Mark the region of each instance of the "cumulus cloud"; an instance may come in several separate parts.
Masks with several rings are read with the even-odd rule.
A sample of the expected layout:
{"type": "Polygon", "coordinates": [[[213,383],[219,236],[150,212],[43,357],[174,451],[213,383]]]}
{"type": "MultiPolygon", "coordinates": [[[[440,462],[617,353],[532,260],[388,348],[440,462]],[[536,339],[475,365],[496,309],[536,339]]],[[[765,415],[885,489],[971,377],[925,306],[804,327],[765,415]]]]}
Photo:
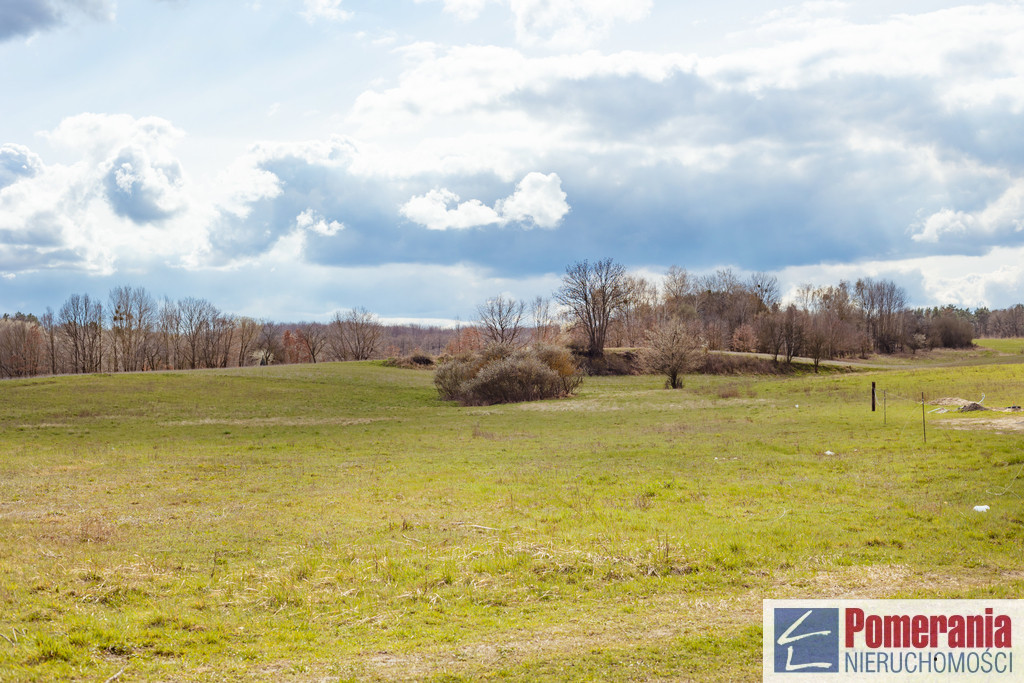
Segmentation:
{"type": "Polygon", "coordinates": [[[5,144],[0,147],[0,190],[7,186],[11,185],[23,178],[30,178],[38,174],[44,168],[40,157],[26,147],[14,144],[5,144]]]}
{"type": "Polygon", "coordinates": [[[936,243],[948,237],[955,238],[965,238],[973,240],[984,239],[1003,233],[1024,231],[1024,180],[1017,180],[1004,193],[981,210],[971,212],[945,208],[927,217],[912,236],[915,241],[936,243]]]}
{"type": "Polygon", "coordinates": [[[517,186],[513,195],[497,203],[495,209],[505,222],[521,223],[527,226],[531,224],[541,228],[556,228],[571,208],[566,201],[567,196],[561,187],[561,180],[556,173],[544,174],[537,172],[531,172],[524,177],[517,186]]]}
{"type": "Polygon", "coordinates": [[[308,209],[297,216],[295,222],[297,229],[316,233],[328,237],[333,236],[346,228],[343,223],[333,220],[329,222],[317,212],[311,209],[308,209]]]}
{"type": "Polygon", "coordinates": [[[423,195],[413,197],[401,207],[400,212],[410,220],[433,230],[465,229],[479,227],[517,223],[525,227],[556,228],[570,209],[559,177],[556,173],[546,174],[531,172],[518,183],[514,193],[510,197],[497,201],[493,209],[474,199],[462,203],[458,195],[448,189],[434,189],[423,195]]]}
{"type": "Polygon", "coordinates": [[[107,197],[116,214],[129,218],[139,224],[161,221],[173,216],[184,207],[184,199],[181,195],[183,173],[180,165],[176,159],[155,159],[146,148],[126,147],[111,161],[104,181],[107,197]]]}
{"type": "Polygon", "coordinates": [[[0,242],[9,253],[17,253],[24,268],[33,268],[36,261],[55,267],[112,273],[119,263],[163,259],[185,262],[203,245],[208,218],[199,204],[181,164],[172,149],[185,134],[163,119],[114,115],[86,114],[68,118],[44,136],[67,153],[69,163],[46,164],[31,150],[7,144],[0,153],[3,169],[15,168],[16,180],[0,191],[0,242]]]}
{"type": "Polygon", "coordinates": [[[62,25],[67,21],[69,14],[81,13],[96,19],[112,18],[113,14],[113,3],[106,0],[5,0],[0,5],[0,42],[19,36],[27,36],[62,25]]]}
{"type": "Polygon", "coordinates": [[[334,21],[345,21],[351,18],[351,13],[341,8],[342,0],[304,0],[304,6],[303,15],[305,19],[311,23],[319,19],[334,21]]]}
{"type": "Polygon", "coordinates": [[[433,189],[425,194],[413,197],[401,207],[400,212],[409,219],[432,230],[465,229],[500,223],[501,219],[498,213],[478,200],[462,202],[457,194],[447,189],[433,189]]]}
{"type": "Polygon", "coordinates": [[[183,169],[171,150],[185,134],[165,120],[157,117],[134,118],[126,115],[103,115],[90,113],[67,118],[47,136],[51,141],[82,153],[102,171],[102,186],[107,199],[116,214],[140,224],[162,221],[175,215],[184,208],[186,200],[183,194],[183,169]]]}

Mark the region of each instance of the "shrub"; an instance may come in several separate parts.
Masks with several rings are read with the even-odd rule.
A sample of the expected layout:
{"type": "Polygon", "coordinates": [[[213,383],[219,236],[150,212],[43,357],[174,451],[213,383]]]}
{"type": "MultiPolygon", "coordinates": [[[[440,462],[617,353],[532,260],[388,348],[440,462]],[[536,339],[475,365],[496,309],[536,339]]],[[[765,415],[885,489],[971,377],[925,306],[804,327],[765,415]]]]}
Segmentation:
{"type": "Polygon", "coordinates": [[[932,321],[931,329],[928,340],[931,346],[935,347],[956,348],[968,348],[973,345],[974,329],[970,322],[951,315],[944,315],[932,321]]]}
{"type": "Polygon", "coordinates": [[[695,326],[674,319],[651,331],[648,336],[648,347],[644,350],[643,365],[649,372],[667,375],[666,386],[673,389],[682,387],[682,375],[694,371],[700,367],[707,353],[704,341],[695,326]]]}
{"type": "Polygon", "coordinates": [[[434,367],[435,361],[431,356],[417,352],[412,354],[398,357],[391,357],[384,360],[383,365],[387,367],[392,367],[408,369],[424,369],[434,367]]]}
{"type": "Polygon", "coordinates": [[[515,349],[507,345],[492,344],[481,350],[452,358],[438,367],[435,373],[435,384],[442,399],[457,401],[463,405],[487,405],[562,397],[573,393],[583,379],[568,349],[543,344],[532,348],[515,349]]]}

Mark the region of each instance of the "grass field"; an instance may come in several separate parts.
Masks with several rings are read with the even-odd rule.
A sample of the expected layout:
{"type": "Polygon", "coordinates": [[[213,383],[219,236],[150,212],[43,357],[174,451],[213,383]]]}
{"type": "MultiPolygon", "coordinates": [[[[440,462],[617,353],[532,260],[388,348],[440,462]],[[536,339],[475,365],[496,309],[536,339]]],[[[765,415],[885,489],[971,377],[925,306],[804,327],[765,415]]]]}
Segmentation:
{"type": "Polygon", "coordinates": [[[881,370],[781,378],[691,377],[682,391],[667,391],[657,377],[589,378],[573,399],[467,409],[437,401],[430,373],[351,363],[194,372],[48,378],[0,382],[0,680],[405,680],[758,680],[761,676],[761,601],[769,597],[1023,597],[1024,587],[1024,463],[1018,415],[922,412],[921,398],[963,397],[994,407],[1024,403],[1024,364],[881,370]],[[873,380],[887,400],[872,414],[869,401],[873,380]]]}

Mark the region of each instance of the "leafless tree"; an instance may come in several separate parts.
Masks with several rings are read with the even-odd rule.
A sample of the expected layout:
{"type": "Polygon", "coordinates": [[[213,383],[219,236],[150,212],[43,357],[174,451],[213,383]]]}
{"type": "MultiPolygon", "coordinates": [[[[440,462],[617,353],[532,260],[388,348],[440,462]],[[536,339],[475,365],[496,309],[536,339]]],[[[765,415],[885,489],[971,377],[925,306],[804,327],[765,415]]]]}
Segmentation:
{"type": "Polygon", "coordinates": [[[181,314],[178,304],[165,297],[160,306],[157,323],[158,331],[159,356],[161,357],[163,366],[167,368],[176,369],[182,367],[181,340],[181,314]]]}
{"type": "Polygon", "coordinates": [[[669,318],[674,317],[685,320],[692,319],[696,314],[694,302],[695,298],[694,287],[695,283],[686,270],[673,265],[668,270],[662,282],[663,297],[663,305],[669,318]]]}
{"type": "Polygon", "coordinates": [[[656,286],[641,276],[626,275],[623,280],[624,287],[626,291],[625,301],[617,317],[621,331],[621,345],[633,347],[642,345],[647,332],[654,323],[655,311],[658,301],[658,292],[656,286]]]}
{"type": "Polygon", "coordinates": [[[45,345],[43,335],[38,323],[22,319],[10,319],[6,317],[0,320],[0,377],[27,377],[39,374],[44,369],[45,345]]]}
{"type": "Polygon", "coordinates": [[[285,355],[280,326],[270,321],[263,320],[260,324],[260,330],[257,338],[254,356],[260,365],[268,365],[285,360],[285,355]]]}
{"type": "Polygon", "coordinates": [[[109,294],[110,328],[112,358],[114,370],[133,371],[145,369],[149,355],[147,351],[155,326],[157,311],[157,304],[144,288],[121,286],[111,290],[109,294]]]}
{"type": "Polygon", "coordinates": [[[777,361],[785,343],[782,320],[784,314],[776,308],[759,315],[755,320],[755,327],[758,343],[758,350],[763,353],[769,353],[773,355],[773,359],[777,361]]]}
{"type": "Polygon", "coordinates": [[[40,320],[45,342],[46,356],[50,374],[56,375],[59,371],[63,372],[64,357],[58,350],[59,329],[52,308],[48,307],[40,320]]]}
{"type": "Polygon", "coordinates": [[[98,372],[102,369],[103,353],[103,313],[101,304],[90,299],[88,295],[73,294],[65,302],[59,311],[57,324],[69,350],[71,371],[78,373],[87,373],[98,372]]]}
{"type": "Polygon", "coordinates": [[[558,334],[559,330],[551,311],[550,300],[542,296],[538,295],[531,304],[530,311],[533,327],[532,341],[535,343],[550,343],[554,341],[558,334]]]}
{"type": "Polygon", "coordinates": [[[236,326],[233,316],[222,315],[211,303],[210,316],[199,334],[199,367],[213,368],[218,367],[227,367],[231,359],[236,326]]]}
{"type": "Polygon", "coordinates": [[[751,275],[748,285],[749,290],[753,293],[759,303],[759,311],[769,310],[779,305],[781,299],[777,277],[765,272],[756,272],[751,275]]]}
{"type": "Polygon", "coordinates": [[[305,350],[308,355],[311,362],[315,363],[322,358],[323,352],[328,344],[329,332],[327,327],[320,323],[312,322],[307,322],[299,325],[295,328],[294,333],[298,342],[305,350]]]}
{"type": "Polygon", "coordinates": [[[856,300],[863,312],[869,333],[877,350],[883,353],[891,353],[901,345],[903,340],[903,314],[907,306],[907,296],[905,290],[890,280],[882,280],[876,281],[870,278],[866,278],[856,281],[855,291],[856,300]]]}
{"type": "Polygon", "coordinates": [[[693,322],[688,323],[678,319],[672,319],[656,327],[648,334],[647,345],[642,356],[643,367],[649,372],[667,375],[666,387],[674,389],[681,388],[683,384],[681,376],[699,368],[705,358],[707,351],[697,324],[693,322]]]}
{"type": "Polygon", "coordinates": [[[805,321],[805,314],[791,303],[782,313],[781,333],[784,345],[786,362],[790,363],[794,357],[798,355],[804,343],[805,321]]]}
{"type": "Polygon", "coordinates": [[[626,268],[609,258],[598,261],[592,264],[586,260],[568,266],[561,286],[555,295],[556,301],[566,307],[571,320],[583,333],[586,339],[586,354],[593,359],[603,358],[605,343],[612,318],[625,304],[627,294],[624,282],[626,268]]]}
{"type": "Polygon", "coordinates": [[[236,319],[237,337],[237,366],[242,367],[248,365],[250,360],[261,325],[255,320],[249,317],[240,317],[236,319]]]}
{"type": "Polygon", "coordinates": [[[215,320],[219,313],[214,305],[204,298],[188,297],[178,301],[178,311],[180,316],[183,359],[183,364],[188,368],[193,369],[207,366],[206,362],[209,357],[208,338],[215,320]]]}
{"type": "Polygon", "coordinates": [[[381,340],[383,332],[383,327],[376,315],[364,308],[360,307],[351,310],[344,316],[337,311],[331,324],[332,328],[333,344],[336,350],[342,352],[343,357],[355,360],[366,360],[373,357],[381,340]]]}
{"type": "Polygon", "coordinates": [[[523,332],[523,322],[525,310],[525,304],[512,298],[506,298],[502,294],[488,300],[477,308],[480,326],[485,337],[489,342],[501,344],[515,345],[523,332]]]}

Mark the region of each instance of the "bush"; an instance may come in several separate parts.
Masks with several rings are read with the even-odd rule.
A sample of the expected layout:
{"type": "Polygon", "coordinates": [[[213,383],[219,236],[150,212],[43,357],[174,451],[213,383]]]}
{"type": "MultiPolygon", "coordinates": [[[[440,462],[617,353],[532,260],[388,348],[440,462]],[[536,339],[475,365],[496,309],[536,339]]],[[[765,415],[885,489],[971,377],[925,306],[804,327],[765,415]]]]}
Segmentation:
{"type": "Polygon", "coordinates": [[[643,365],[651,373],[665,374],[667,378],[666,386],[673,389],[682,388],[682,375],[697,370],[703,363],[707,353],[704,341],[696,327],[678,320],[674,320],[657,327],[648,334],[648,345],[643,354],[643,365]]]}
{"type": "Polygon", "coordinates": [[[944,315],[932,321],[930,333],[928,337],[929,344],[933,347],[956,348],[969,348],[973,345],[974,329],[970,322],[951,315],[944,315]]]}
{"type": "Polygon", "coordinates": [[[449,360],[437,368],[434,380],[441,399],[457,401],[463,405],[488,405],[563,397],[574,392],[583,378],[568,349],[547,345],[517,349],[505,345],[493,344],[479,351],[465,354],[449,360]]]}
{"type": "Polygon", "coordinates": [[[435,363],[434,359],[428,355],[421,353],[413,353],[413,354],[397,357],[391,357],[384,360],[383,363],[386,367],[392,367],[408,369],[424,369],[434,367],[435,363]]]}

